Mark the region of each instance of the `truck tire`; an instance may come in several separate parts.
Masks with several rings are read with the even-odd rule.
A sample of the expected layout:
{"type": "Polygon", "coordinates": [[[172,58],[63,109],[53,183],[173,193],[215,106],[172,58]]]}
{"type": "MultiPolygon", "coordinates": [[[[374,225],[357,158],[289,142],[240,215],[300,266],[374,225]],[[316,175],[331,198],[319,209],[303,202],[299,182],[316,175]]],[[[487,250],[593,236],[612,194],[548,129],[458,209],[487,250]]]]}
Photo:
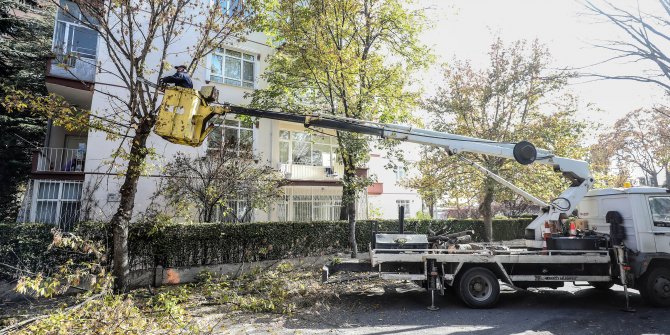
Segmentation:
{"type": "Polygon", "coordinates": [[[588,284],[598,290],[609,290],[614,284],[614,282],[610,281],[608,282],[588,282],[588,284]]]}
{"type": "Polygon", "coordinates": [[[670,307],[670,269],[663,267],[654,267],[646,272],[641,279],[640,288],[640,293],[644,301],[653,306],[658,307],[670,307]]]}
{"type": "Polygon", "coordinates": [[[468,270],[462,275],[458,281],[457,294],[465,304],[472,308],[492,308],[497,302],[499,297],[500,291],[499,283],[497,277],[488,269],[480,267],[475,267],[468,270]]]}

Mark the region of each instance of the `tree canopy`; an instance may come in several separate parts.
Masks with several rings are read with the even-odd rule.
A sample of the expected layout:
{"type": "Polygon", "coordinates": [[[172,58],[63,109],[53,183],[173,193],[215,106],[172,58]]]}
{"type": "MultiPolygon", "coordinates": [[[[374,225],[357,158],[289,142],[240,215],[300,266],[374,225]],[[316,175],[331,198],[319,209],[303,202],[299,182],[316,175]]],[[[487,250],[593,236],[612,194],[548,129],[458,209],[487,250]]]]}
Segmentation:
{"type": "MultiPolygon", "coordinates": [[[[610,130],[601,134],[595,146],[602,157],[598,157],[610,168],[614,164],[622,171],[636,169],[643,172],[648,186],[659,186],[659,174],[665,169],[667,174],[670,164],[670,119],[661,114],[642,109],[638,109],[627,114],[622,118],[616,121],[610,130]]],[[[614,186],[622,186],[621,179],[614,186]]],[[[622,180],[627,181],[628,177],[622,180]]]]}
{"type": "MultiPolygon", "coordinates": [[[[264,75],[269,87],[253,92],[253,104],[265,108],[277,108],[298,113],[317,111],[359,119],[386,122],[410,121],[413,109],[418,101],[418,92],[409,89],[415,71],[424,67],[431,58],[428,50],[418,40],[425,21],[421,13],[407,9],[407,1],[387,0],[289,0],[285,1],[265,1],[261,29],[267,33],[277,47],[275,54],[269,59],[269,67],[264,75]]],[[[355,201],[357,192],[367,185],[367,180],[357,176],[356,169],[363,166],[369,158],[370,146],[369,139],[363,135],[337,131],[339,160],[344,164],[342,219],[350,219],[352,236],[350,242],[355,255],[355,201]]]]}
{"type": "MultiPolygon", "coordinates": [[[[444,86],[440,87],[437,94],[426,102],[426,107],[433,119],[431,123],[436,130],[506,143],[515,143],[522,140],[530,141],[538,147],[548,149],[560,156],[576,158],[582,158],[587,153],[581,142],[585,128],[584,124],[575,120],[576,100],[563,90],[571,74],[563,71],[553,71],[549,69],[550,56],[547,50],[538,42],[519,41],[506,45],[499,39],[492,44],[489,52],[490,62],[486,69],[476,69],[467,61],[455,61],[445,66],[444,75],[444,86]]],[[[496,213],[492,205],[496,201],[520,202],[518,196],[470,166],[465,165],[456,158],[443,153],[427,157],[436,171],[441,171],[450,177],[444,178],[452,191],[448,194],[458,200],[469,199],[478,205],[478,211],[485,221],[486,233],[491,239],[491,220],[496,213]]],[[[567,183],[548,166],[534,164],[524,167],[511,160],[483,155],[465,154],[467,158],[500,175],[540,198],[547,200],[567,187],[567,183]]]]}
{"type": "Polygon", "coordinates": [[[165,187],[159,191],[168,201],[169,206],[178,207],[184,207],[188,210],[195,208],[200,222],[212,222],[225,219],[232,222],[249,221],[254,209],[261,209],[266,210],[283,195],[282,188],[284,184],[284,179],[281,173],[275,170],[271,166],[255,163],[250,154],[241,157],[236,150],[223,149],[209,152],[204,157],[192,157],[182,153],[178,154],[165,166],[165,187]],[[239,201],[241,206],[236,206],[239,201]]]}
{"type": "MultiPolygon", "coordinates": [[[[0,96],[5,96],[16,90],[39,94],[45,94],[44,70],[47,58],[50,52],[53,26],[53,10],[48,6],[43,6],[41,1],[0,0],[0,96]]],[[[46,123],[46,116],[35,114],[31,109],[11,113],[4,105],[0,103],[0,133],[3,134],[0,140],[0,175],[3,179],[0,183],[0,220],[15,221],[20,204],[20,192],[30,174],[32,150],[42,145],[46,123]]]]}

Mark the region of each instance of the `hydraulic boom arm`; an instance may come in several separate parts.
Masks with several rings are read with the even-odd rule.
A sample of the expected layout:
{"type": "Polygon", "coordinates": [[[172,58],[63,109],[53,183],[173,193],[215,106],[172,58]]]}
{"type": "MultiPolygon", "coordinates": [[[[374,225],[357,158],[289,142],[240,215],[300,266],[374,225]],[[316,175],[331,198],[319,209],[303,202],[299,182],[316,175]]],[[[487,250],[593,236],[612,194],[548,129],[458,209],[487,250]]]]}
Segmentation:
{"type": "Polygon", "coordinates": [[[203,87],[204,94],[193,89],[177,88],[169,88],[165,90],[165,96],[158,115],[155,131],[160,136],[173,143],[197,146],[201,145],[214,127],[207,122],[214,116],[229,113],[254,117],[272,119],[302,124],[306,127],[316,127],[363,134],[444,148],[453,155],[463,152],[468,152],[512,159],[524,165],[535,163],[549,165],[571,181],[570,187],[548,205],[488,170],[464,158],[462,160],[480,170],[527,199],[544,207],[544,211],[527,227],[526,234],[528,247],[542,247],[542,228],[545,221],[557,221],[562,213],[568,214],[572,212],[593,184],[587,162],[556,156],[546,149],[536,149],[530,142],[503,143],[424,129],[420,129],[405,125],[387,124],[321,114],[304,115],[275,111],[269,111],[229,105],[208,105],[207,100],[216,100],[218,94],[213,87],[203,87]]]}

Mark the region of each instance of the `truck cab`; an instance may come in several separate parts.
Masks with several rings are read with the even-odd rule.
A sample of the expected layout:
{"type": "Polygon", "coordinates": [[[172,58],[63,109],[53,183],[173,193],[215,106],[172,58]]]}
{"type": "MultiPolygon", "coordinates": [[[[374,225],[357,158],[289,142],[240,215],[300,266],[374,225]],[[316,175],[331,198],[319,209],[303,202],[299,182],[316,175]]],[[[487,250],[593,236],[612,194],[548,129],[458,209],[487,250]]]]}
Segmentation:
{"type": "Polygon", "coordinates": [[[577,207],[579,218],[586,221],[589,228],[597,232],[610,233],[610,224],[604,220],[608,212],[615,211],[622,215],[625,231],[625,238],[623,242],[628,251],[628,263],[631,267],[628,278],[635,288],[639,289],[646,299],[656,305],[667,305],[670,300],[670,190],[656,187],[632,187],[626,188],[597,189],[589,191],[577,207]]]}

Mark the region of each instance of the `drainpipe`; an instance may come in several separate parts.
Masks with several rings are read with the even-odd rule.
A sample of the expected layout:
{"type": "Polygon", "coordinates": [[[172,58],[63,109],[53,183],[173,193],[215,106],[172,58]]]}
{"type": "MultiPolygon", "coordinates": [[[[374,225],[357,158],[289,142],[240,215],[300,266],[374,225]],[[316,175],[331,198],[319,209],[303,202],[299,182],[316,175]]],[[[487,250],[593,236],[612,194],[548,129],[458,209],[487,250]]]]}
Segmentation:
{"type": "Polygon", "coordinates": [[[404,206],[400,206],[399,209],[399,232],[400,234],[404,234],[404,216],[405,208],[404,206]]]}
{"type": "Polygon", "coordinates": [[[46,134],[45,136],[44,147],[49,147],[50,145],[50,141],[52,126],[52,119],[49,119],[47,125],[46,134]]]}

